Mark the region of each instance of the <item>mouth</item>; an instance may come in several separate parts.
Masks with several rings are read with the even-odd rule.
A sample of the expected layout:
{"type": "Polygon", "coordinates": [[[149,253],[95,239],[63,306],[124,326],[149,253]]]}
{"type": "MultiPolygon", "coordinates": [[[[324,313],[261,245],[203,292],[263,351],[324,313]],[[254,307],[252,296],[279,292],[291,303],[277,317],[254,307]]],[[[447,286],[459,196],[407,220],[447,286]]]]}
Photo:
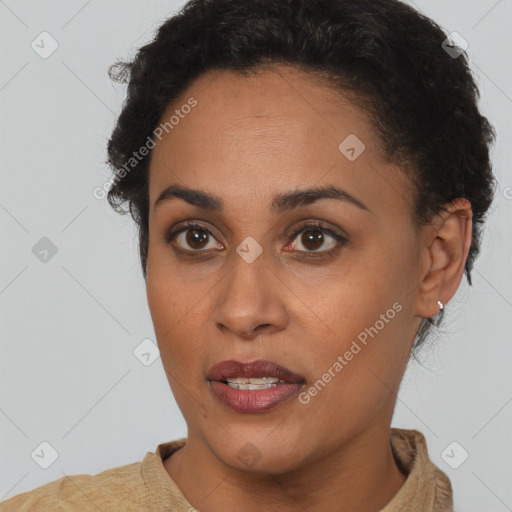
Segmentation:
{"type": "Polygon", "coordinates": [[[240,413],[259,413],[268,411],[288,401],[300,392],[306,382],[304,378],[294,373],[290,370],[274,362],[263,360],[258,360],[247,363],[243,363],[233,360],[229,360],[214,365],[207,374],[208,383],[215,397],[223,404],[240,413]]]}

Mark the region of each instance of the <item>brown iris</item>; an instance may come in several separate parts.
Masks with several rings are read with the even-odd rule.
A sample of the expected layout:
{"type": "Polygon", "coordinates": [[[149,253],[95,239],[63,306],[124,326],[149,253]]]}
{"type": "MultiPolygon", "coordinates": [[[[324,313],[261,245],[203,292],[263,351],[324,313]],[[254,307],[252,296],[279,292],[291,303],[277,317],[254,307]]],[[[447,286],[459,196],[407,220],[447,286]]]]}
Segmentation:
{"type": "Polygon", "coordinates": [[[207,242],[208,236],[207,232],[204,229],[191,229],[187,230],[186,237],[186,241],[190,247],[197,249],[203,249],[202,243],[207,242]]]}
{"type": "Polygon", "coordinates": [[[320,230],[316,229],[309,229],[302,233],[301,241],[305,247],[311,250],[315,250],[319,248],[323,243],[323,234],[320,230]],[[309,245],[307,244],[312,244],[313,246],[309,245]]]}

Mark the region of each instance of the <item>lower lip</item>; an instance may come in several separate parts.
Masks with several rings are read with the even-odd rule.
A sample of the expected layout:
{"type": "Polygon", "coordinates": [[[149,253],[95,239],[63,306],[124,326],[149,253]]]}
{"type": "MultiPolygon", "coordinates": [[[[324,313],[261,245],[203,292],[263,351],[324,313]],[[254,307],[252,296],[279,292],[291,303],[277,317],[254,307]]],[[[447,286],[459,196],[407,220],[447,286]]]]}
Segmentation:
{"type": "Polygon", "coordinates": [[[241,390],[232,388],[223,382],[215,381],[209,381],[210,387],[217,398],[223,403],[237,412],[246,413],[258,413],[267,411],[289,400],[300,392],[304,384],[298,383],[279,384],[270,388],[259,390],[241,390]]]}

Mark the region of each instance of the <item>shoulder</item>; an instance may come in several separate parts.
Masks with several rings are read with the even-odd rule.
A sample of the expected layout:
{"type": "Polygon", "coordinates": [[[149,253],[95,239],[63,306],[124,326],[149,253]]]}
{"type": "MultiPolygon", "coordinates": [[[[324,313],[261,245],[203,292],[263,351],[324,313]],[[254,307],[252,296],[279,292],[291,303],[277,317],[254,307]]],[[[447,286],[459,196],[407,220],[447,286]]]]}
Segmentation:
{"type": "Polygon", "coordinates": [[[0,503],[0,512],[35,512],[39,511],[68,512],[71,504],[74,512],[93,510],[126,510],[127,499],[140,504],[144,497],[144,481],[141,471],[141,461],[127,465],[108,469],[95,475],[79,474],[67,475],[27,492],[22,493],[0,503]],[[123,509],[117,507],[115,503],[124,503],[123,509]]]}

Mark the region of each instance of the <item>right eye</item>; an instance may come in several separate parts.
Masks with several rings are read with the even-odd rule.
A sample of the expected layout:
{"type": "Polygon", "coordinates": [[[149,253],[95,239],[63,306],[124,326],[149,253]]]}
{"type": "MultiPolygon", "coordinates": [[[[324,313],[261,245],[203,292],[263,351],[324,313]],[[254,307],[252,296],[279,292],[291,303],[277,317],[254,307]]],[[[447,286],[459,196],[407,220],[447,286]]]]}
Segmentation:
{"type": "Polygon", "coordinates": [[[179,247],[179,248],[186,252],[194,253],[203,252],[208,252],[214,249],[221,249],[222,247],[216,240],[210,231],[197,223],[190,222],[166,234],[165,239],[166,243],[171,244],[175,239],[179,247]],[[208,242],[210,242],[210,246],[208,246],[208,242]]]}

